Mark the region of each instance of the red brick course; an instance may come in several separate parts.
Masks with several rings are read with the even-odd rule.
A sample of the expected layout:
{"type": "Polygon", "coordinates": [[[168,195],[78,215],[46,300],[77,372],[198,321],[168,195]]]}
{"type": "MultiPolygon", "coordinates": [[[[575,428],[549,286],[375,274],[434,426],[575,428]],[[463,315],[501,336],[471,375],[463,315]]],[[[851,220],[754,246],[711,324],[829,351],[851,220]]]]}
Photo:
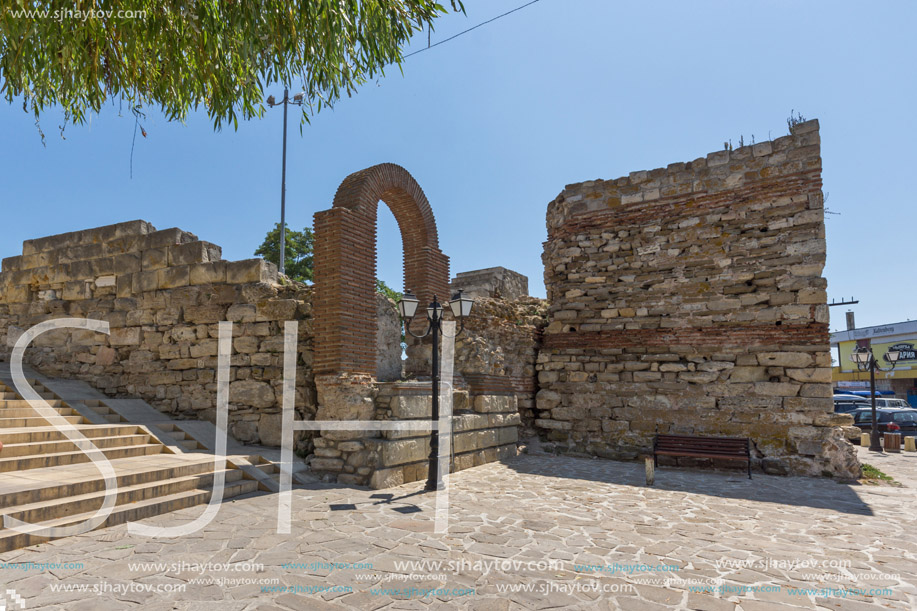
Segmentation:
{"type": "Polygon", "coordinates": [[[376,223],[378,201],[383,201],[389,206],[400,228],[404,250],[404,288],[411,290],[420,300],[422,309],[435,295],[441,300],[448,299],[449,259],[439,250],[436,224],[429,202],[414,178],[401,166],[386,163],[365,169],[346,177],[337,191],[332,209],[314,214],[315,242],[315,335],[322,340],[316,344],[315,371],[320,374],[345,373],[375,373],[376,367],[374,294],[376,273],[376,223]]]}

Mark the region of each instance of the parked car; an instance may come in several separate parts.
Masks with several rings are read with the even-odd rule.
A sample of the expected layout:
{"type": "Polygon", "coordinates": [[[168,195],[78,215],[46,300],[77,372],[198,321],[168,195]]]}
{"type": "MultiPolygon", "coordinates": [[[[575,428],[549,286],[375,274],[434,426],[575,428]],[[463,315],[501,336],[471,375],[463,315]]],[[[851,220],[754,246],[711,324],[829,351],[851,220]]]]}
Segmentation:
{"type": "MultiPolygon", "coordinates": [[[[878,429],[880,433],[891,432],[897,432],[905,436],[917,436],[917,409],[876,408],[878,429]]],[[[872,428],[872,408],[862,408],[852,412],[854,419],[854,425],[860,428],[862,432],[869,433],[872,428]]]]}
{"type": "MultiPolygon", "coordinates": [[[[911,406],[905,400],[897,398],[884,398],[876,397],[876,405],[878,409],[880,407],[906,409],[911,409],[911,406]]],[[[870,402],[868,398],[866,402],[870,402]]]]}
{"type": "Polygon", "coordinates": [[[847,413],[863,407],[871,407],[869,401],[861,396],[844,394],[836,394],[834,397],[834,413],[847,413]]]}

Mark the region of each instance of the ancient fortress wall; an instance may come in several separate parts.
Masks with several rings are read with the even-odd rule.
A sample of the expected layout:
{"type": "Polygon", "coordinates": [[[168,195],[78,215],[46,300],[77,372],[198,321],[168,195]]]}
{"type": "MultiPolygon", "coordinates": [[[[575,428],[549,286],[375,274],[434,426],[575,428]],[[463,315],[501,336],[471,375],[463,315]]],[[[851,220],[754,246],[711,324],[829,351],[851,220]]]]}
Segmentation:
{"type": "MultiPolygon", "coordinates": [[[[771,473],[858,475],[859,465],[841,429],[851,418],[833,414],[826,295],[824,222],[818,123],[798,124],[790,136],[614,180],[571,184],[549,205],[544,260],[548,302],[526,297],[526,278],[500,267],[458,274],[453,284],[474,291],[478,303],[456,343],[454,390],[454,470],[514,455],[520,430],[542,434],[560,450],[631,459],[650,448],[655,432],[751,437],[756,465],[771,473]]],[[[240,441],[280,445],[284,322],[299,320],[296,406],[300,420],[429,420],[429,344],[414,343],[412,360],[421,380],[401,380],[400,327],[392,303],[376,295],[375,311],[351,308],[349,327],[361,329],[359,368],[314,372],[314,355],[325,339],[312,308],[314,287],[279,285],[275,266],[260,260],[222,261],[219,247],[178,229],[157,230],[145,221],[135,221],[23,242],[22,255],[4,259],[0,276],[0,358],[5,357],[26,328],[55,317],[106,319],[112,328],[109,336],[81,330],[59,330],[39,337],[27,353],[27,361],[47,375],[86,380],[111,396],[138,396],[176,417],[214,419],[218,322],[235,322],[230,391],[230,434],[240,441]]],[[[301,435],[299,449],[312,455],[313,469],[343,482],[383,487],[426,477],[428,435],[422,432],[327,431],[301,435]]],[[[352,357],[339,351],[343,340],[333,334],[329,359],[352,357]]],[[[437,248],[408,243],[419,261],[437,248]]],[[[374,191],[359,201],[375,204],[374,191]]],[[[334,326],[334,315],[321,324],[334,326]]]]}
{"type": "Polygon", "coordinates": [[[635,172],[616,180],[597,180],[567,186],[547,210],[548,237],[543,256],[550,311],[538,364],[537,426],[561,448],[605,456],[633,457],[651,447],[655,432],[751,437],[755,461],[772,473],[856,475],[859,469],[853,450],[837,426],[849,424],[849,417],[833,413],[825,278],[821,276],[825,260],[825,235],[818,122],[797,124],[792,135],[654,170],[635,172]]]}
{"type": "MultiPolygon", "coordinates": [[[[109,322],[110,336],[85,330],[59,330],[40,335],[26,352],[26,362],[49,376],[85,380],[110,396],[139,397],[176,418],[215,419],[218,322],[233,321],[234,333],[230,372],[230,434],[239,441],[280,446],[284,322],[299,321],[296,400],[297,418],[428,419],[430,412],[429,382],[380,381],[400,379],[400,325],[393,303],[375,294],[377,376],[368,376],[359,409],[351,411],[343,395],[321,397],[312,368],[315,340],[311,287],[279,284],[275,266],[262,260],[222,261],[220,248],[178,228],[158,231],[146,221],[131,222],[25,241],[22,255],[3,259],[0,275],[0,358],[8,359],[14,344],[25,330],[44,320],[67,317],[100,319],[109,322]]],[[[455,469],[461,469],[515,454],[521,405],[532,421],[536,343],[532,314],[545,307],[538,299],[517,305],[484,297],[457,346],[454,369],[459,372],[455,403],[455,469]]],[[[313,469],[347,483],[369,483],[378,487],[425,478],[429,434],[357,433],[298,434],[300,451],[312,454],[313,469]]]]}
{"type": "MultiPolygon", "coordinates": [[[[464,331],[455,341],[452,405],[453,415],[451,470],[456,471],[516,455],[520,425],[533,426],[535,362],[545,306],[545,301],[532,298],[510,301],[484,296],[478,297],[464,331]]],[[[421,431],[385,431],[371,436],[361,431],[329,431],[314,440],[316,459],[312,461],[313,470],[327,473],[340,481],[382,488],[427,478],[430,433],[421,431]]],[[[317,376],[318,419],[429,420],[432,412],[429,376],[416,380],[381,381],[370,377],[345,374],[329,380],[329,376],[317,376]]],[[[421,362],[429,362],[431,346],[422,343],[414,355],[421,362]]]]}
{"type": "Polygon", "coordinates": [[[284,320],[300,320],[299,369],[297,380],[297,405],[303,415],[316,411],[312,375],[311,309],[308,289],[279,287],[275,266],[260,259],[231,262],[221,260],[221,247],[197,239],[194,235],[176,228],[158,231],[147,221],[132,221],[114,225],[25,241],[22,255],[3,259],[0,277],[0,346],[7,357],[22,332],[43,320],[65,317],[101,319],[109,322],[110,336],[83,330],[57,330],[38,337],[26,354],[26,361],[47,375],[85,380],[111,396],[141,397],[162,411],[179,417],[214,419],[215,407],[218,322],[234,321],[230,393],[230,435],[241,441],[276,445],[280,443],[280,403],[284,320]]]}

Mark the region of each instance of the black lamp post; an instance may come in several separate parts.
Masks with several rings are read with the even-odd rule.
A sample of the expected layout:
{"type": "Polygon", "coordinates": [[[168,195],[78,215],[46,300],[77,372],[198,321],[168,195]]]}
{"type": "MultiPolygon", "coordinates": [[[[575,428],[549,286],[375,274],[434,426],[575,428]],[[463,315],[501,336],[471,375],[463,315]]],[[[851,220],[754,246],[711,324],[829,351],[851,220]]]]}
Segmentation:
{"type": "MultiPolygon", "coordinates": [[[[405,332],[414,337],[420,339],[432,334],[432,409],[431,420],[434,425],[431,433],[428,478],[425,489],[429,491],[438,490],[438,480],[439,432],[435,425],[439,420],[439,384],[440,380],[439,337],[442,332],[443,308],[434,294],[433,300],[427,308],[427,316],[429,323],[425,332],[419,335],[412,332],[410,326],[419,304],[419,300],[409,290],[403,296],[398,305],[400,313],[405,323],[405,332]]],[[[461,289],[450,301],[449,305],[454,317],[460,321],[460,327],[455,335],[460,334],[464,328],[464,320],[470,313],[473,306],[473,299],[463,296],[461,289]]]]}
{"type": "Polygon", "coordinates": [[[891,371],[895,366],[900,354],[898,350],[888,350],[884,356],[885,360],[890,363],[890,367],[886,368],[880,367],[872,352],[871,348],[860,346],[851,355],[851,361],[855,362],[860,371],[870,371],[871,404],[872,426],[871,430],[869,451],[882,452],[879,435],[877,418],[876,405],[875,374],[876,370],[884,372],[891,371]]]}
{"type": "Polygon", "coordinates": [[[303,103],[304,95],[301,93],[295,94],[292,100],[289,97],[287,88],[285,88],[283,100],[277,102],[273,95],[269,96],[266,101],[271,108],[282,104],[284,108],[283,131],[282,164],[281,214],[281,225],[279,255],[279,273],[285,274],[285,183],[286,161],[287,135],[287,108],[289,104],[301,106],[303,103]]]}

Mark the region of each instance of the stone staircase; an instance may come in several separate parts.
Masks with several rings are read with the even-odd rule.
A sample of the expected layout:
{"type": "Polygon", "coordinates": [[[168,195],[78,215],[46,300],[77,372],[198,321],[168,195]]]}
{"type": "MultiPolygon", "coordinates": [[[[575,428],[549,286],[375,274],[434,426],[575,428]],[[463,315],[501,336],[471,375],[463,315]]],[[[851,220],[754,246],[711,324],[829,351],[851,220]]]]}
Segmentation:
{"type": "MultiPolygon", "coordinates": [[[[100,449],[115,470],[118,486],[116,507],[100,528],[137,520],[208,502],[211,497],[214,478],[213,457],[198,440],[173,423],[163,422],[153,427],[128,421],[123,414],[97,399],[66,402],[36,378],[29,383],[54,409],[100,449]]],[[[89,457],[62,433],[56,430],[13,390],[8,381],[0,383],[0,440],[4,444],[0,456],[0,514],[43,526],[66,526],[80,523],[91,517],[102,504],[105,493],[104,479],[89,457]]],[[[228,455],[223,499],[260,490],[276,490],[277,465],[256,456],[228,455]]],[[[0,526],[0,552],[48,541],[48,537],[17,532],[0,526]]]]}

